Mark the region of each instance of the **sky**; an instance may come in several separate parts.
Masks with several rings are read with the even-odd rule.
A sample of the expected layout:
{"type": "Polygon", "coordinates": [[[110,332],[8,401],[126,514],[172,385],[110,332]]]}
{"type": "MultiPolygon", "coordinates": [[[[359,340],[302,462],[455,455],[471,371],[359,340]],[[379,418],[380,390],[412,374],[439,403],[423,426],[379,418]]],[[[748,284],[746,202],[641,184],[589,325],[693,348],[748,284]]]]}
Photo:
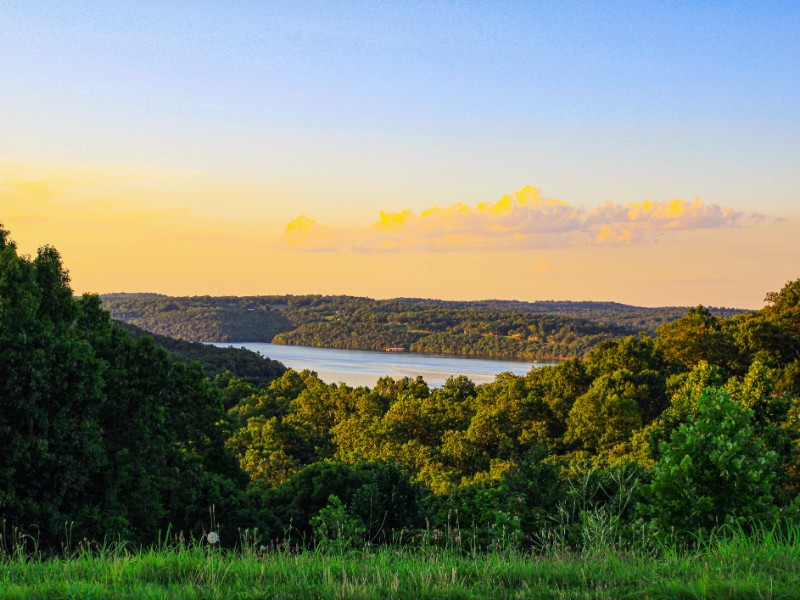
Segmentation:
{"type": "Polygon", "coordinates": [[[60,250],[76,292],[159,292],[173,295],[348,294],[383,298],[405,296],[455,299],[610,300],[646,306],[697,305],[760,308],[766,295],[800,274],[800,2],[270,2],[30,1],[0,0],[0,220],[25,254],[47,244],[60,250]]]}

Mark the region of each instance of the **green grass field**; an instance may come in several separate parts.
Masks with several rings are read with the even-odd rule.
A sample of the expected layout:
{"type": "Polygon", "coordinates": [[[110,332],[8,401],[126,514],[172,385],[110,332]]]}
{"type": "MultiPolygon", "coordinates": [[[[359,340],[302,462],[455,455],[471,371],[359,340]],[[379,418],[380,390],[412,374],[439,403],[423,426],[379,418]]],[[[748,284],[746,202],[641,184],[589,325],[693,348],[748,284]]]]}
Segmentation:
{"type": "Polygon", "coordinates": [[[800,598],[800,530],[792,529],[787,533],[767,532],[749,537],[741,534],[714,538],[693,551],[679,551],[665,547],[635,554],[613,551],[574,553],[552,550],[537,554],[503,551],[470,555],[438,547],[406,548],[381,547],[361,550],[293,551],[278,549],[256,551],[250,548],[227,551],[196,544],[180,548],[134,551],[124,546],[78,550],[66,558],[44,558],[36,553],[27,555],[20,549],[5,555],[0,563],[0,598],[505,598],[800,598]]]}

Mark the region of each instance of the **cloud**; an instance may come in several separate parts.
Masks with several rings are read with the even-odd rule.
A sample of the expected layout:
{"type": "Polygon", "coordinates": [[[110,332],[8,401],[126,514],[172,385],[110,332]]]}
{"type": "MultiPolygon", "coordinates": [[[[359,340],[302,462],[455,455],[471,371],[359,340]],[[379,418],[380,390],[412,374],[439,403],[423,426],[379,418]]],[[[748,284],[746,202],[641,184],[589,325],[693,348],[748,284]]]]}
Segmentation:
{"type": "Polygon", "coordinates": [[[314,220],[308,218],[303,214],[289,223],[281,239],[288,245],[300,249],[315,251],[323,251],[336,249],[345,243],[344,230],[320,225],[314,220]]]}
{"type": "Polygon", "coordinates": [[[460,203],[445,207],[438,206],[416,213],[408,209],[397,212],[380,211],[378,220],[368,227],[333,227],[320,224],[304,215],[290,222],[280,239],[283,244],[298,250],[315,251],[345,250],[358,252],[445,251],[476,249],[535,249],[595,245],[623,245],[647,242],[673,231],[692,229],[713,229],[736,226],[763,219],[762,215],[745,213],[696,200],[689,202],[681,199],[622,204],[609,201],[589,211],[557,199],[542,197],[538,189],[529,186],[493,202],[482,202],[473,207],[460,203]]]}
{"type": "Polygon", "coordinates": [[[647,236],[661,232],[688,229],[712,229],[737,225],[746,220],[759,221],[763,216],[756,214],[746,216],[740,212],[714,204],[707,205],[696,199],[692,202],[679,199],[658,202],[646,200],[640,203],[630,203],[624,206],[609,201],[587,214],[586,225],[596,231],[594,241],[599,244],[624,244],[640,240],[647,236]]]}

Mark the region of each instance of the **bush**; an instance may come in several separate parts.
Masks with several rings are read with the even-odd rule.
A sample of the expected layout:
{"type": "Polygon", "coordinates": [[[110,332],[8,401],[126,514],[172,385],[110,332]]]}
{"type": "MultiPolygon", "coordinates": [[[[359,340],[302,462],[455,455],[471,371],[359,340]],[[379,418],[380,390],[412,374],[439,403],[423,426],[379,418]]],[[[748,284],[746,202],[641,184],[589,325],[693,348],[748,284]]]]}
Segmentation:
{"type": "Polygon", "coordinates": [[[328,504],[315,515],[310,521],[317,547],[321,549],[329,549],[334,548],[342,550],[359,546],[363,543],[366,530],[357,519],[348,514],[346,507],[336,495],[331,494],[328,499],[328,504]]]}
{"type": "Polygon", "coordinates": [[[774,510],[773,498],[774,468],[777,461],[775,452],[766,450],[761,440],[755,437],[751,422],[753,413],[731,399],[728,392],[714,388],[705,388],[698,399],[698,415],[694,421],[681,425],[661,447],[661,458],[655,469],[651,490],[651,505],[644,510],[651,514],[662,529],[674,528],[680,532],[695,532],[701,529],[710,529],[725,522],[770,519],[774,510]]]}

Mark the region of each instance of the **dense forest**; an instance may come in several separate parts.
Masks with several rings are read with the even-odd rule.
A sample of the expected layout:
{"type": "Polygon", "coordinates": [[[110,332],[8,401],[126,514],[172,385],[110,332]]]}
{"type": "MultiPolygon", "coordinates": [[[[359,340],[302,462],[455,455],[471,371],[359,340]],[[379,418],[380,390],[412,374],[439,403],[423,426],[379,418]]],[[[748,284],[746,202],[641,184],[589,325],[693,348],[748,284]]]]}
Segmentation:
{"type": "MultiPolygon", "coordinates": [[[[248,381],[233,360],[226,374],[210,378],[199,363],[176,362],[147,335],[133,335],[113,322],[96,295],[74,298],[58,251],[45,245],[33,258],[19,255],[7,232],[0,233],[0,518],[46,548],[63,545],[65,535],[100,540],[108,536],[153,545],[167,533],[197,537],[214,527],[226,545],[239,541],[242,531],[258,532],[262,539],[312,546],[330,542],[402,544],[449,529],[454,523],[479,546],[489,547],[500,538],[527,547],[555,542],[580,549],[588,527],[612,532],[616,544],[647,534],[670,543],[689,543],[727,523],[746,531],[778,522],[800,522],[800,278],[767,295],[763,310],[723,317],[699,306],[658,327],[653,335],[633,335],[598,341],[584,359],[572,359],[519,376],[505,374],[482,386],[460,376],[433,390],[421,378],[381,379],[374,388],[326,384],[313,373],[288,370],[268,381],[248,381]]],[[[417,328],[442,326],[434,309],[396,319],[417,328]]],[[[483,309],[465,308],[459,319],[471,319],[483,309]]],[[[252,312],[277,310],[265,301],[252,312]]],[[[503,311],[510,323],[519,315],[503,311]]],[[[348,303],[320,297],[315,301],[348,303]]]]}
{"type": "Polygon", "coordinates": [[[269,342],[276,334],[293,329],[293,325],[269,298],[205,297],[175,298],[154,294],[113,294],[102,296],[103,305],[111,314],[114,319],[129,323],[150,332],[177,339],[199,342],[241,342],[256,341],[269,342]]]}
{"type": "Polygon", "coordinates": [[[173,360],[179,362],[200,364],[205,374],[211,378],[227,376],[234,372],[238,378],[255,385],[265,384],[286,372],[286,367],[277,361],[266,358],[255,352],[245,348],[225,347],[218,347],[198,342],[191,342],[151,333],[128,323],[117,322],[118,326],[125,330],[133,339],[145,336],[151,338],[157,346],[167,351],[168,356],[173,360]]]}
{"type": "MultiPolygon", "coordinates": [[[[652,334],[658,326],[676,319],[686,313],[687,307],[643,308],[608,302],[528,302],[493,300],[472,302],[455,302],[415,299],[380,300],[343,296],[184,297],[174,298],[152,294],[115,294],[102,297],[104,306],[115,318],[164,336],[202,342],[270,342],[280,344],[381,351],[391,347],[417,352],[440,353],[487,357],[548,360],[581,357],[601,341],[642,333],[652,334]]],[[[711,309],[712,315],[728,317],[744,312],[736,309],[711,309]]]]}

